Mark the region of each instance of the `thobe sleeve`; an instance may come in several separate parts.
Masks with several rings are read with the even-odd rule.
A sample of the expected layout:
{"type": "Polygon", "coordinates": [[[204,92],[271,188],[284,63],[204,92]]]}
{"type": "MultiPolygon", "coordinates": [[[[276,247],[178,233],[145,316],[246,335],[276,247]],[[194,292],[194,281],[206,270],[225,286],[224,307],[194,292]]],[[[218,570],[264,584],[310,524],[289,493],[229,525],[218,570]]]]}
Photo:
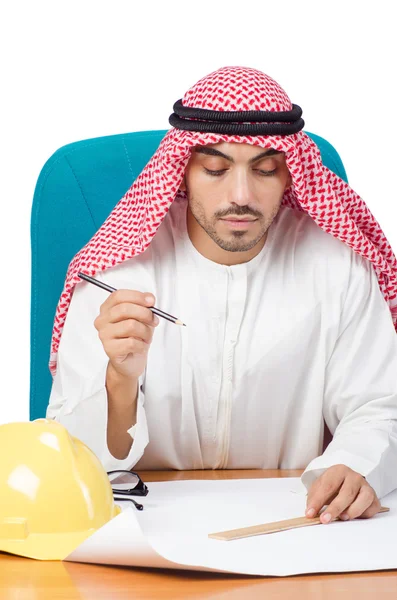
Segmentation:
{"type": "Polygon", "coordinates": [[[327,365],[323,403],[324,420],[334,437],[322,455],[311,461],[301,478],[307,489],[327,468],[342,463],[364,476],[380,498],[397,488],[397,337],[392,321],[390,311],[380,290],[376,275],[371,264],[355,254],[352,258],[349,281],[342,312],[337,339],[327,365]]]}
{"type": "Polygon", "coordinates": [[[143,390],[144,376],[140,377],[139,386],[136,424],[127,431],[133,439],[130,452],[125,459],[119,460],[112,456],[107,445],[107,409],[106,372],[108,359],[94,325],[94,321],[100,310],[100,306],[108,294],[97,287],[84,282],[77,285],[70,304],[58,351],[57,371],[53,381],[47,413],[47,418],[56,420],[65,426],[71,434],[85,443],[98,457],[107,471],[117,469],[131,469],[141,457],[148,442],[148,431],[144,403],[145,399],[143,390]]]}

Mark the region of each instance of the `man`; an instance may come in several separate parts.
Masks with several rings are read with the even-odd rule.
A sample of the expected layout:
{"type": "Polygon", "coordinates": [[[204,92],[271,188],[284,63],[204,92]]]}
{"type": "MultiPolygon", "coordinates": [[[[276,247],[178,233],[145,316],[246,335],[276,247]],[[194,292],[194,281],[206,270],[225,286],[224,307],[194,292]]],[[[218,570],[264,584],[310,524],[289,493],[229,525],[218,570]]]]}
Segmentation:
{"type": "Polygon", "coordinates": [[[150,162],[90,242],[72,261],[56,316],[50,365],[54,380],[47,416],[58,420],[94,450],[108,469],[306,468],[302,478],[308,489],[307,516],[313,516],[328,504],[320,519],[371,517],[379,511],[379,498],[397,487],[397,338],[396,334],[397,262],[385,237],[362,200],[348,186],[322,165],[318,149],[302,130],[301,111],[272,79],[255,70],[234,67],[221,69],[196,83],[175,106],[170,130],[150,162]],[[80,270],[118,289],[110,295],[87,282],[78,283],[80,270]],[[181,318],[186,328],[158,319],[149,308],[155,306],[181,318]],[[321,457],[325,421],[334,438],[321,457]]]}

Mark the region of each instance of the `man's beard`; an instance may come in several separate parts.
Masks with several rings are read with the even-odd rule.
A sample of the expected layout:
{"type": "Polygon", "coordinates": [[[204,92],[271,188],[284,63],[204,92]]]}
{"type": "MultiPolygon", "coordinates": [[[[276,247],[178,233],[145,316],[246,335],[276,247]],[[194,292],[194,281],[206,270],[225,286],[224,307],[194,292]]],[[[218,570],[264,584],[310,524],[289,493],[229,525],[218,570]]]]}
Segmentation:
{"type": "Polygon", "coordinates": [[[261,212],[252,210],[247,206],[238,206],[229,208],[227,211],[220,211],[214,214],[212,222],[207,219],[203,210],[202,206],[191,197],[188,200],[191,213],[197,222],[213,241],[222,249],[231,252],[243,252],[248,251],[255,247],[263,238],[267,233],[269,228],[279,211],[280,206],[276,206],[271,214],[266,219],[261,212]],[[221,218],[225,218],[231,215],[235,217],[251,216],[257,219],[261,225],[259,234],[254,239],[244,240],[247,235],[246,231],[240,230],[230,231],[231,239],[225,239],[218,234],[215,227],[215,223],[221,218]]]}

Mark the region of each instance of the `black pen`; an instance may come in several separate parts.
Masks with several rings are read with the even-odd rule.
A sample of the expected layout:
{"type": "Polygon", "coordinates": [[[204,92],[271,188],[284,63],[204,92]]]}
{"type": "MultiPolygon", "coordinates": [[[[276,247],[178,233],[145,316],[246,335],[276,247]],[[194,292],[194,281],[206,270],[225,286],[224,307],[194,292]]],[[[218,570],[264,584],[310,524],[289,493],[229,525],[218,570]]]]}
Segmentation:
{"type": "MultiPolygon", "coordinates": [[[[83,273],[79,272],[78,275],[80,278],[101,288],[107,291],[113,293],[111,292],[117,291],[116,288],[97,280],[83,273]]],[[[148,307],[152,312],[158,316],[163,318],[177,325],[186,326],[181,320],[157,308],[153,307],[148,307]]]]}

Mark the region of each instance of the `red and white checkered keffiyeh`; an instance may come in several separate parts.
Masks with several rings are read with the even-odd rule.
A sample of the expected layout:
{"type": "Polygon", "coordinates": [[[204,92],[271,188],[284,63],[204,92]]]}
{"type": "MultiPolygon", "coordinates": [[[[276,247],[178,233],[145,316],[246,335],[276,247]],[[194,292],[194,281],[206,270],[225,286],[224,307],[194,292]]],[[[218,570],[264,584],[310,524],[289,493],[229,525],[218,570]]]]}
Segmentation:
{"type": "MultiPolygon", "coordinates": [[[[177,194],[193,147],[224,142],[246,143],[264,148],[271,147],[284,152],[293,183],[284,195],[283,204],[308,213],[320,228],[345,243],[373,264],[381,290],[390,308],[394,324],[397,330],[397,260],[382,230],[364,202],[347,184],[323,165],[317,145],[302,131],[288,136],[241,136],[191,132],[172,128],[165,136],[155,154],[94,236],[79,252],[70,263],[64,287],[56,312],[51,346],[50,371],[55,376],[58,346],[74,286],[81,281],[77,274],[81,271],[92,276],[142,253],[149,245],[177,194]]],[[[219,111],[288,111],[292,109],[291,101],[283,90],[273,79],[254,69],[238,67],[224,67],[205,77],[187,91],[182,100],[184,106],[219,111]]]]}

